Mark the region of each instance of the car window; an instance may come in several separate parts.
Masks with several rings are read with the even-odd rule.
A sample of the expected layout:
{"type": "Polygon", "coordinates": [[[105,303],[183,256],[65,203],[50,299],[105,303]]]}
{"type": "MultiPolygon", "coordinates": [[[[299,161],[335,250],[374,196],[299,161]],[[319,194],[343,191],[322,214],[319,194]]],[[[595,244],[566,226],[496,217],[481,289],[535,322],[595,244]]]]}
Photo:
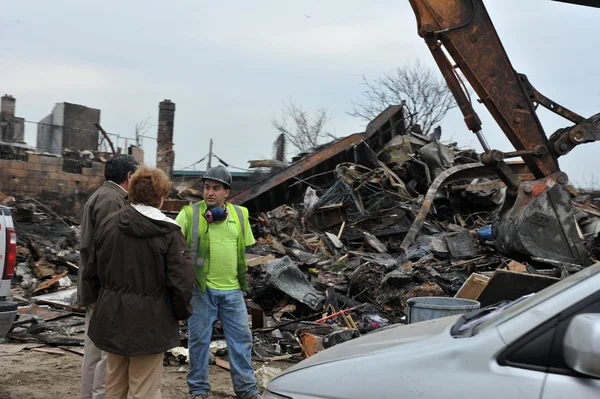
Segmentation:
{"type": "Polygon", "coordinates": [[[594,313],[600,313],[600,291],[557,315],[553,318],[527,334],[509,347],[498,359],[498,363],[502,365],[529,369],[538,371],[577,376],[581,375],[567,367],[563,350],[563,344],[565,333],[572,318],[579,314],[594,313]]]}

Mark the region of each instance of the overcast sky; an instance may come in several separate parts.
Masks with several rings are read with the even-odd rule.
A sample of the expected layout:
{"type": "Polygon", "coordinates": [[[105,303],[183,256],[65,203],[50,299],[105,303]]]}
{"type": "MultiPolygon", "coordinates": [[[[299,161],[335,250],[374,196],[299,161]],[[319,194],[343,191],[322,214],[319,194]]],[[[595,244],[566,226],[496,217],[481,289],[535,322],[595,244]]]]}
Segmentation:
{"type": "MultiPolygon", "coordinates": [[[[362,91],[361,75],[374,78],[416,58],[435,68],[432,57],[417,34],[415,16],[407,0],[229,1],[177,0],[169,3],[155,0],[99,1],[0,0],[0,94],[11,94],[17,98],[17,115],[36,122],[50,113],[55,103],[70,102],[101,109],[101,123],[106,130],[133,138],[135,123],[148,118],[156,125],[159,101],[169,98],[176,103],[175,132],[176,169],[184,168],[207,154],[210,137],[214,139],[214,152],[233,166],[245,168],[249,159],[270,158],[276,133],[271,124],[272,118],[281,114],[282,102],[290,98],[310,110],[322,107],[329,109],[334,119],[326,127],[339,137],[364,130],[364,123],[346,114],[362,91]]],[[[565,4],[546,0],[489,0],[484,2],[516,70],[526,74],[539,91],[561,104],[587,117],[600,112],[600,84],[598,46],[600,9],[565,4]]],[[[600,142],[578,148],[561,160],[561,167],[580,185],[600,179],[600,142]]],[[[480,149],[477,140],[467,129],[458,110],[454,108],[443,122],[443,138],[480,149]]],[[[476,104],[485,135],[494,149],[511,150],[507,140],[482,105],[476,104]]],[[[570,123],[545,111],[538,112],[548,135],[570,123]]],[[[144,139],[147,163],[155,165],[156,140],[144,139]]],[[[35,146],[36,125],[26,124],[26,141],[35,146]]],[[[155,126],[147,134],[156,137],[155,126]]],[[[205,161],[197,169],[205,169],[205,161]]]]}

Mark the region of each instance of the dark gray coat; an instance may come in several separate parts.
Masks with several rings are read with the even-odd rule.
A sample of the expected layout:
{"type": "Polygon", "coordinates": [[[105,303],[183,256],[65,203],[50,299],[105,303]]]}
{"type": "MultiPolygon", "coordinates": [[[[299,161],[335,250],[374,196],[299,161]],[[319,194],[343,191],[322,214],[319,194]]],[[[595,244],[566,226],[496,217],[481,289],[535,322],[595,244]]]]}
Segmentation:
{"type": "Polygon", "coordinates": [[[126,203],[126,191],[114,183],[106,181],[100,188],[93,193],[84,206],[82,215],[81,230],[80,251],[79,278],[77,286],[78,290],[78,302],[79,306],[84,306],[84,304],[91,304],[89,287],[85,287],[81,275],[85,270],[93,242],[93,238],[97,227],[106,217],[122,208],[126,203]]]}

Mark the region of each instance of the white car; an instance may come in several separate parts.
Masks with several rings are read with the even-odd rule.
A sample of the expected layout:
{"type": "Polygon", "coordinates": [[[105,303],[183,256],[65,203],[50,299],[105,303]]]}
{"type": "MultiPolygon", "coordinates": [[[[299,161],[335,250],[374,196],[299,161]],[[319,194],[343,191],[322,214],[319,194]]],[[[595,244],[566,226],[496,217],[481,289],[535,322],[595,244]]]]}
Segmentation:
{"type": "Polygon", "coordinates": [[[600,398],[600,262],[535,294],[510,303],[499,304],[460,316],[453,316],[414,324],[389,327],[323,351],[299,363],[271,381],[261,398],[266,399],[317,399],[362,399],[366,398],[391,399],[455,399],[475,398],[496,399],[593,399],[600,398]]]}
{"type": "Polygon", "coordinates": [[[8,301],[6,299],[10,292],[12,278],[15,270],[17,249],[17,238],[14,227],[10,209],[5,207],[0,206],[0,339],[5,337],[16,317],[18,306],[16,302],[8,301]]]}

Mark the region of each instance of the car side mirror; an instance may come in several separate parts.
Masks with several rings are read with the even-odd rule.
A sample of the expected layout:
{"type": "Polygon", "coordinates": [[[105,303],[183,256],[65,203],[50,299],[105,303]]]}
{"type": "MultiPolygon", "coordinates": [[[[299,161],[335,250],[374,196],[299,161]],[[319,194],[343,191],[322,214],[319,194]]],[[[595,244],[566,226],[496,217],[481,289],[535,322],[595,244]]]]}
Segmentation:
{"type": "Polygon", "coordinates": [[[583,374],[594,377],[600,377],[600,314],[581,314],[574,317],[569,324],[563,342],[563,351],[567,365],[572,369],[583,374]]]}

